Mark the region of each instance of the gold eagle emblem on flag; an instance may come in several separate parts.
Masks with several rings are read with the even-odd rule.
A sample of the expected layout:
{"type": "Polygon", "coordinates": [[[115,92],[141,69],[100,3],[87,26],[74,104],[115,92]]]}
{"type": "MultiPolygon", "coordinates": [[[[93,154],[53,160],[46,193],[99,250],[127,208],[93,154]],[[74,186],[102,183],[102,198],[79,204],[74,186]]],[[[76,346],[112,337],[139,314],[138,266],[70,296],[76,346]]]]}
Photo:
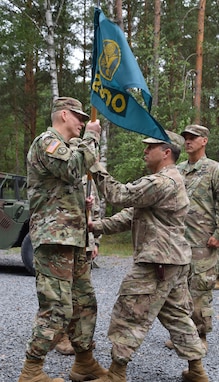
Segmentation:
{"type": "Polygon", "coordinates": [[[103,50],[99,58],[99,63],[100,73],[106,80],[111,81],[114,75],[120,64],[121,60],[121,53],[119,45],[113,40],[103,40],[103,50]]]}

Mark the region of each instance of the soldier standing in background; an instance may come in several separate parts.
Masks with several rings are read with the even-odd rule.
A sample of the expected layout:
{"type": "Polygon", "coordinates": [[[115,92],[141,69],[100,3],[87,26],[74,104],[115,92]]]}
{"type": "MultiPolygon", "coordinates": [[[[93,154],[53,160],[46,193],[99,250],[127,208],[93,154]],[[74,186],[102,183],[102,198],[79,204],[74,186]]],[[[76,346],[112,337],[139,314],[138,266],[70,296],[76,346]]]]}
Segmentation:
{"type": "MultiPolygon", "coordinates": [[[[186,231],[185,235],[192,248],[192,257],[191,268],[189,278],[189,288],[193,299],[194,309],[192,318],[196,325],[201,338],[207,349],[207,341],[206,336],[212,329],[213,304],[212,306],[213,297],[212,293],[217,279],[217,266],[219,242],[219,163],[206,157],[205,151],[208,140],[209,131],[206,127],[198,125],[188,125],[181,134],[185,140],[185,149],[188,155],[188,160],[179,164],[178,169],[183,177],[190,203],[190,208],[186,218],[186,231]]],[[[166,347],[173,348],[172,341],[166,341],[166,347]]]]}
{"type": "Polygon", "coordinates": [[[106,370],[101,367],[93,357],[93,336],[95,328],[97,311],[97,303],[93,287],[90,278],[90,267],[86,255],[86,235],[87,229],[85,200],[82,179],[83,175],[98,158],[98,150],[101,128],[98,120],[87,124],[83,138],[77,149],[73,152],[70,148],[69,140],[74,137],[78,138],[85,123],[89,118],[87,114],[83,112],[81,103],[75,99],[67,97],[61,97],[54,101],[51,117],[53,126],[35,139],[30,148],[27,158],[27,169],[28,195],[30,202],[30,233],[34,251],[34,255],[36,275],[36,285],[39,307],[31,337],[27,345],[26,358],[19,382],[65,382],[61,377],[53,379],[43,372],[43,364],[47,353],[54,348],[70,322],[73,329],[70,335],[72,344],[76,354],[74,363],[70,372],[70,379],[78,378],[82,381],[91,376],[94,378],[105,374],[106,370]]]}
{"type": "Polygon", "coordinates": [[[108,335],[112,345],[112,362],[108,374],[96,380],[96,382],[126,382],[126,367],[133,354],[139,347],[148,331],[157,317],[174,339],[175,349],[178,355],[189,362],[189,369],[183,372],[183,381],[194,382],[209,382],[208,378],[203,367],[201,359],[205,355],[206,350],[198,334],[196,326],[190,316],[192,311],[192,300],[189,292],[187,279],[191,260],[191,249],[184,236],[185,232],[184,222],[189,208],[189,201],[182,178],[175,164],[179,156],[181,147],[185,141],[182,137],[172,132],[168,132],[172,144],[157,139],[149,138],[142,141],[148,145],[144,152],[147,165],[153,175],[143,177],[132,183],[122,184],[117,181],[98,163],[92,166],[90,170],[97,185],[109,203],[128,208],[110,218],[106,218],[97,223],[90,223],[90,228],[96,234],[102,233],[107,234],[124,231],[131,228],[134,248],[134,263],[131,270],[125,277],[121,285],[118,298],[113,309],[108,335]]]}

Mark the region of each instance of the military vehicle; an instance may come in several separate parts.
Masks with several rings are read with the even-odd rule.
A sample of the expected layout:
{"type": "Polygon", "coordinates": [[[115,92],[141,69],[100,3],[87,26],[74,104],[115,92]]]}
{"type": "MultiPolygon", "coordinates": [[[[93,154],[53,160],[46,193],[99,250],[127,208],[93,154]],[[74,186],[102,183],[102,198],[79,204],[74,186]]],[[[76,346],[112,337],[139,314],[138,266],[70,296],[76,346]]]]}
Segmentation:
{"type": "Polygon", "coordinates": [[[33,262],[33,250],[29,232],[29,203],[27,199],[27,181],[25,176],[18,175],[0,172],[0,249],[6,250],[15,247],[21,247],[21,257],[26,268],[31,275],[35,275],[35,272],[33,262]]]}

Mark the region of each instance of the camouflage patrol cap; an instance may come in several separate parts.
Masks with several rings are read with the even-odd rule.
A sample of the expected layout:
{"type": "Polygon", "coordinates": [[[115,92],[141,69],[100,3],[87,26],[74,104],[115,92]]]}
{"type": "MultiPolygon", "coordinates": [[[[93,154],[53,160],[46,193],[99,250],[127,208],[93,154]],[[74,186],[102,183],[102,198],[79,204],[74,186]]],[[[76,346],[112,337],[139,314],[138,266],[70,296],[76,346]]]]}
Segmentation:
{"type": "Polygon", "coordinates": [[[194,125],[190,125],[186,126],[185,130],[180,134],[184,137],[186,133],[189,133],[198,136],[204,137],[208,137],[209,133],[210,133],[208,129],[206,127],[195,124],[194,125]]]}
{"type": "Polygon", "coordinates": [[[182,136],[171,131],[165,130],[165,131],[169,137],[171,142],[168,142],[166,141],[153,138],[147,138],[141,141],[144,143],[148,143],[146,144],[153,143],[162,143],[171,144],[176,147],[180,150],[181,150],[184,143],[184,139],[182,136]]]}
{"type": "Polygon", "coordinates": [[[80,101],[76,99],[68,97],[58,97],[53,103],[52,109],[52,113],[53,113],[60,110],[69,110],[79,114],[83,116],[84,121],[88,120],[89,119],[89,115],[83,112],[82,107],[82,105],[80,101]]]}

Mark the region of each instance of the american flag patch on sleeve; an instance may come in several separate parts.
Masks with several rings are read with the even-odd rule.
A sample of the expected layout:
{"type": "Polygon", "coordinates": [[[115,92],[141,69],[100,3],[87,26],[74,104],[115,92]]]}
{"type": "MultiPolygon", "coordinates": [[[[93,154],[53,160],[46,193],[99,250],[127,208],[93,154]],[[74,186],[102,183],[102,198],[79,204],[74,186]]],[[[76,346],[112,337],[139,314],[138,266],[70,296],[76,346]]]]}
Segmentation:
{"type": "Polygon", "coordinates": [[[49,145],[46,150],[46,152],[51,154],[54,153],[54,152],[61,143],[62,142],[56,139],[54,139],[49,145]]]}

